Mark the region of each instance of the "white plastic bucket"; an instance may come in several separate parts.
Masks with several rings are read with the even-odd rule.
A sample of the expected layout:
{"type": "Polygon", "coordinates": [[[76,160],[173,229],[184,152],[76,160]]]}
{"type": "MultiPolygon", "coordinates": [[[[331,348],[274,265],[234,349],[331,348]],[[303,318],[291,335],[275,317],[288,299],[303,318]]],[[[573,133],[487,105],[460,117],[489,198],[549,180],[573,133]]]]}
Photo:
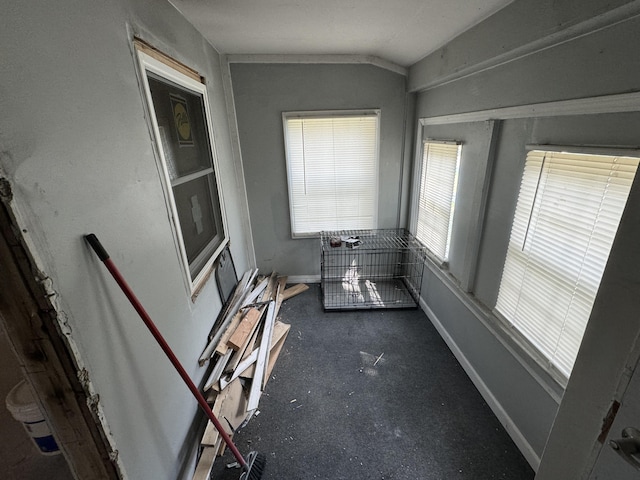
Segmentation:
{"type": "Polygon", "coordinates": [[[57,444],[43,415],[34,399],[32,392],[28,384],[23,380],[14,387],[9,393],[6,398],[6,406],[16,420],[22,422],[23,426],[38,449],[44,455],[56,455],[61,453],[57,444]]]}

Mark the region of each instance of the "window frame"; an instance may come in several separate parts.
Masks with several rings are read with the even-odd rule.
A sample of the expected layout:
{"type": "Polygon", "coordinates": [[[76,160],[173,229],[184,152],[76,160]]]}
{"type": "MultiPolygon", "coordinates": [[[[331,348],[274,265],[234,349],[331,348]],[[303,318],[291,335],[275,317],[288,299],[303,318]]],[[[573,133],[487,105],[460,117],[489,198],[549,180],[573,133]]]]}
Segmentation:
{"type": "Polygon", "coordinates": [[[375,150],[374,183],[372,186],[372,193],[375,203],[373,207],[373,219],[371,229],[378,229],[380,168],[380,151],[381,109],[351,109],[349,110],[328,110],[306,111],[290,111],[282,112],[283,134],[287,175],[287,181],[291,234],[291,239],[314,238],[319,238],[320,234],[322,230],[342,230],[334,228],[325,228],[316,232],[296,232],[294,229],[295,222],[294,213],[294,201],[292,187],[292,171],[288,134],[288,127],[287,120],[294,118],[325,118],[354,117],[375,116],[376,120],[375,150]]]}
{"type": "MultiPolygon", "coordinates": [[[[174,238],[175,244],[182,268],[184,281],[193,300],[209,277],[216,260],[229,242],[229,233],[225,211],[224,200],[212,121],[211,109],[206,86],[202,81],[197,81],[191,71],[178,62],[150,48],[143,43],[141,48],[136,41],[135,46],[142,90],[150,130],[156,155],[156,159],[174,238]],[[216,236],[206,246],[217,243],[212,250],[201,252],[190,264],[187,254],[171,179],[163,145],[163,139],[159,129],[147,74],[150,73],[202,97],[206,133],[208,134],[208,147],[211,157],[211,172],[207,173],[205,178],[213,174],[214,182],[208,181],[218,191],[209,196],[215,210],[215,201],[217,196],[221,225],[223,231],[219,241],[215,242],[216,236]],[[192,263],[201,262],[208,256],[197,273],[192,279],[191,268],[192,263]]],[[[176,187],[192,178],[180,179],[176,187]]],[[[191,177],[188,173],[185,177],[191,177]]]]}
{"type": "Polygon", "coordinates": [[[445,268],[448,266],[449,254],[452,238],[455,213],[455,205],[459,180],[460,167],[461,163],[463,142],[455,140],[444,140],[428,138],[420,138],[420,145],[419,154],[416,158],[415,181],[414,185],[415,191],[413,199],[414,210],[412,216],[412,231],[418,240],[425,245],[429,258],[441,268],[445,268]],[[418,235],[418,231],[420,214],[420,204],[422,195],[423,185],[422,181],[423,173],[429,160],[425,157],[428,144],[454,145],[458,148],[454,177],[453,181],[452,208],[449,218],[445,251],[443,258],[437,253],[432,250],[418,235]]]}
{"type": "MultiPolygon", "coordinates": [[[[498,309],[503,280],[509,253],[507,249],[502,269],[502,275],[498,287],[498,295],[496,299],[496,304],[492,310],[492,314],[503,327],[509,330],[510,334],[516,338],[522,347],[539,366],[545,371],[562,387],[566,387],[571,371],[568,377],[561,368],[555,364],[554,359],[539,349],[526,333],[516,326],[516,321],[510,319],[498,309]]],[[[545,153],[566,153],[578,155],[595,155],[615,157],[631,157],[640,158],[640,152],[634,149],[589,147],[575,146],[527,145],[527,153],[523,167],[518,194],[516,201],[516,205],[509,234],[509,249],[513,238],[513,232],[518,206],[521,200],[522,188],[525,179],[526,165],[529,154],[533,151],[541,151],[545,153]]],[[[525,222],[529,226],[535,221],[533,217],[538,194],[538,186],[536,186],[534,195],[530,203],[529,215],[525,222]]],[[[593,296],[593,300],[595,301],[604,270],[619,227],[619,222],[612,239],[606,259],[601,259],[603,270],[593,296]]],[[[627,197],[620,213],[620,219],[624,213],[628,199],[629,192],[627,192],[627,197]]],[[[544,174],[544,165],[540,165],[539,182],[544,174]]],[[[528,242],[529,235],[527,231],[522,242],[528,242]]],[[[588,325],[590,314],[585,320],[585,330],[588,325]]],[[[629,191],[632,189],[633,178],[629,184],[629,191]]],[[[559,342],[562,334],[560,333],[555,341],[559,342]]]]}

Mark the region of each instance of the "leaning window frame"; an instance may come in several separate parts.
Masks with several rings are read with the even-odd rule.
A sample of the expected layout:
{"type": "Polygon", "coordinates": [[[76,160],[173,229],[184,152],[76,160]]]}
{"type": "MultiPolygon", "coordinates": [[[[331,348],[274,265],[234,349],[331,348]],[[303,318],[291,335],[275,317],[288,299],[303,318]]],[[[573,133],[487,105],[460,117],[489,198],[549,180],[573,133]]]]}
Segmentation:
{"type": "Polygon", "coordinates": [[[217,258],[229,242],[229,237],[223,197],[224,197],[219,176],[220,171],[216,149],[212,124],[212,118],[206,85],[177,70],[167,63],[155,58],[136,48],[137,62],[139,68],[140,82],[143,92],[148,121],[156,154],[156,162],[159,169],[163,191],[170,216],[174,239],[182,267],[183,277],[189,292],[193,300],[209,276],[217,258]],[[208,143],[211,155],[223,230],[223,234],[221,242],[211,253],[209,258],[204,264],[198,274],[192,280],[185,244],[183,237],[174,195],[166,160],[147,76],[148,71],[193,92],[198,95],[202,95],[207,131],[209,138],[208,143]]]}

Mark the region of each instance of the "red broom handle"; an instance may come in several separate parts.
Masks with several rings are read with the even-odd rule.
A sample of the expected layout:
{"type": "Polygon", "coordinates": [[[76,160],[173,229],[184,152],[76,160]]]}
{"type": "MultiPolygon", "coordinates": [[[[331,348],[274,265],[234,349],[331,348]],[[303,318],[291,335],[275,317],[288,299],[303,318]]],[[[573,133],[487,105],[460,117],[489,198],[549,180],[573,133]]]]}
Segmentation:
{"type": "Polygon", "coordinates": [[[205,412],[216,428],[240,465],[244,470],[248,470],[248,465],[235,445],[213,412],[206,400],[191,379],[165,340],[156,326],[115,265],[102,245],[94,234],[87,234],[85,238],[109,271],[143,321],[193,394],[201,408],[205,412]]]}

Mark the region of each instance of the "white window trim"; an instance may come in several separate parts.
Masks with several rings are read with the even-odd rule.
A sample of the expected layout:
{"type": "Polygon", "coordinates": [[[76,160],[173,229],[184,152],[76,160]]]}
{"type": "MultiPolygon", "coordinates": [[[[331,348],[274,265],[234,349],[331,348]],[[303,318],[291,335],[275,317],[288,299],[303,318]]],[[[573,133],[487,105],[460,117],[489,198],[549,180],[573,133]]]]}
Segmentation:
{"type": "Polygon", "coordinates": [[[146,112],[150,121],[148,122],[153,136],[156,153],[156,159],[159,170],[166,203],[170,214],[174,239],[182,267],[184,281],[190,295],[195,295],[201,288],[208,277],[216,259],[229,242],[229,236],[224,204],[224,196],[220,179],[220,170],[214,140],[214,134],[212,126],[212,118],[206,86],[199,82],[141,51],[136,49],[142,87],[146,101],[146,112]],[[196,277],[192,280],[185,246],[180,225],[172,186],[162,146],[162,138],[159,131],[150,90],[147,79],[147,72],[151,72],[191,90],[197,94],[202,95],[209,137],[209,145],[211,152],[224,232],[224,236],[220,244],[213,252],[196,277]]]}
{"type": "MultiPolygon", "coordinates": [[[[491,187],[491,182],[500,128],[501,120],[489,120],[483,122],[486,133],[486,145],[481,149],[472,150],[473,154],[472,160],[477,169],[477,173],[471,182],[468,177],[469,165],[464,163],[466,158],[470,155],[470,151],[462,148],[458,183],[464,182],[466,202],[457,206],[463,210],[470,208],[467,212],[467,230],[456,227],[458,221],[454,219],[451,247],[457,247],[455,262],[462,265],[461,270],[457,273],[456,280],[464,291],[470,292],[474,291],[479,258],[480,246],[483,236],[487,202],[491,187]],[[457,238],[461,231],[466,239],[457,238]],[[465,245],[464,249],[459,248],[461,243],[465,245]],[[468,188],[472,188],[471,195],[468,188]]],[[[431,138],[428,132],[428,125],[423,123],[421,118],[416,127],[415,146],[416,153],[411,166],[412,172],[409,215],[409,228],[411,232],[415,232],[417,227],[417,208],[420,190],[421,168],[424,140],[431,138]]],[[[427,257],[440,268],[445,270],[449,270],[449,262],[442,264],[427,251],[427,257]]],[[[467,142],[466,137],[457,139],[463,146],[467,142]]]]}
{"type": "Polygon", "coordinates": [[[375,199],[373,225],[372,228],[376,229],[378,225],[379,203],[380,163],[380,145],[381,113],[381,109],[358,109],[354,110],[334,110],[300,111],[290,111],[282,113],[283,131],[283,137],[285,146],[285,150],[287,174],[287,185],[289,204],[289,210],[291,226],[291,239],[312,238],[319,238],[320,232],[304,234],[300,233],[294,233],[293,228],[294,220],[292,208],[293,203],[292,192],[290,187],[291,181],[289,161],[289,153],[287,150],[287,120],[293,118],[306,118],[313,117],[324,118],[342,116],[357,116],[376,115],[378,122],[376,136],[376,149],[375,184],[373,187],[373,194],[375,199]]]}

